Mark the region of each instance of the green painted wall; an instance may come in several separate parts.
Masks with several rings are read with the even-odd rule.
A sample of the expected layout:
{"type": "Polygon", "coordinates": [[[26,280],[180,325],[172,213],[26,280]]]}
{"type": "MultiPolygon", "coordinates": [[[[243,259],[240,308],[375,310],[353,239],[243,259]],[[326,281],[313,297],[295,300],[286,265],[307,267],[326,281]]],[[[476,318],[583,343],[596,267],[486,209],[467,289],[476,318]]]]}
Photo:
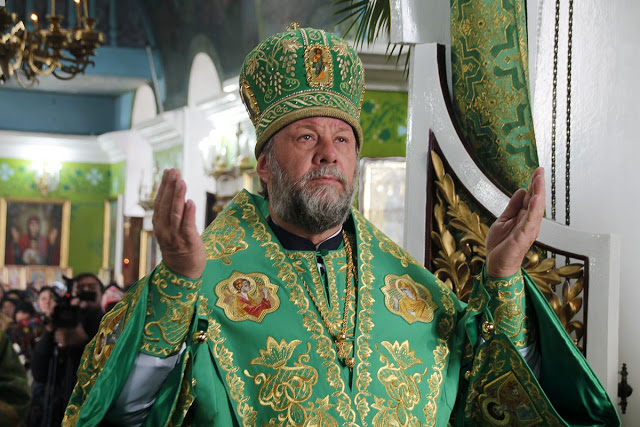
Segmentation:
{"type": "Polygon", "coordinates": [[[124,194],[126,178],[126,161],[122,161],[111,165],[111,182],[110,197],[114,198],[118,195],[124,194]]]}
{"type": "Polygon", "coordinates": [[[407,114],[408,96],[407,92],[398,92],[376,91],[366,91],[361,111],[360,122],[363,129],[364,143],[361,153],[361,157],[405,157],[406,151],[407,114]]]}
{"type": "MultiPolygon", "coordinates": [[[[61,171],[59,188],[47,197],[54,199],[69,199],[71,203],[69,254],[69,266],[73,268],[74,274],[83,271],[98,272],[101,266],[102,256],[104,209],[104,201],[124,192],[125,172],[125,161],[113,165],[63,162],[61,171]]],[[[31,167],[31,161],[27,160],[0,158],[0,196],[43,199],[35,184],[35,172],[31,167]]]]}

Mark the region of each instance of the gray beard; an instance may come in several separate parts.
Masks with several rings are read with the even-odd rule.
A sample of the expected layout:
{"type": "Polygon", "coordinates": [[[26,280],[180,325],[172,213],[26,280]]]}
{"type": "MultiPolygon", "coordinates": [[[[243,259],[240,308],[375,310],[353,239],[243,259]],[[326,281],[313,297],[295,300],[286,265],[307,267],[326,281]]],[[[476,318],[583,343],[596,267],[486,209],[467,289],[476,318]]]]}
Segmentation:
{"type": "Polygon", "coordinates": [[[282,170],[274,155],[268,161],[271,179],[269,193],[269,205],[273,213],[286,222],[295,225],[312,234],[318,234],[344,223],[350,212],[350,208],[353,202],[359,168],[359,163],[357,163],[352,184],[348,185],[345,176],[334,166],[322,166],[305,174],[300,181],[296,182],[282,170]],[[324,175],[331,175],[339,179],[343,187],[342,191],[334,186],[317,185],[310,187],[306,184],[324,175]]]}

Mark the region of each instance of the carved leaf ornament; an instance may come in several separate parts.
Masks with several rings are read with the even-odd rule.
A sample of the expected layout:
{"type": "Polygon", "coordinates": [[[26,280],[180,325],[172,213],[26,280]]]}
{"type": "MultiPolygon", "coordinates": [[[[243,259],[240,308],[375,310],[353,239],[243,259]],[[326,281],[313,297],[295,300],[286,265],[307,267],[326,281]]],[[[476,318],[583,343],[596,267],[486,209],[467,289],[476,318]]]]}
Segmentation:
{"type": "MultiPolygon", "coordinates": [[[[442,161],[438,154],[432,150],[431,156],[435,177],[436,198],[433,208],[433,226],[431,232],[433,255],[431,260],[435,275],[452,289],[461,300],[467,301],[476,275],[479,274],[486,257],[486,248],[485,241],[489,228],[481,219],[479,215],[473,212],[457,193],[453,178],[446,172],[442,161]]],[[[582,350],[582,341],[584,334],[584,322],[575,316],[582,310],[584,283],[584,264],[570,264],[556,268],[556,258],[542,258],[539,252],[546,253],[546,249],[532,249],[527,254],[523,267],[532,278],[547,300],[576,345],[582,350]],[[560,296],[556,291],[556,286],[562,284],[560,296]]]]}

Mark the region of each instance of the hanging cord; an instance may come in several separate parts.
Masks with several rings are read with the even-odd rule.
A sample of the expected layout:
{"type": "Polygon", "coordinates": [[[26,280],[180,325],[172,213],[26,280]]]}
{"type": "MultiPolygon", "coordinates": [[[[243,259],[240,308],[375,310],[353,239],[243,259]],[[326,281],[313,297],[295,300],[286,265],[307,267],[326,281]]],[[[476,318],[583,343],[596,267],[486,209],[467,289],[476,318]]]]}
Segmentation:
{"type": "Polygon", "coordinates": [[[565,157],[566,161],[565,194],[565,224],[570,226],[570,159],[571,137],[571,99],[572,77],[572,38],[573,16],[573,0],[569,0],[568,34],[567,72],[567,85],[566,128],[566,148],[565,157]]]}
{"type": "MultiPolygon", "coordinates": [[[[566,133],[565,166],[565,223],[568,227],[570,224],[570,164],[571,142],[571,99],[572,77],[572,38],[573,16],[573,0],[569,0],[568,33],[567,73],[567,80],[566,133]]],[[[565,260],[566,265],[570,265],[570,258],[567,256],[565,260]]]]}
{"type": "Polygon", "coordinates": [[[555,5],[554,43],[553,56],[553,69],[552,92],[552,112],[551,135],[551,219],[555,221],[556,217],[556,129],[557,107],[557,85],[558,63],[559,28],[560,6],[560,0],[556,0],[555,5]]]}

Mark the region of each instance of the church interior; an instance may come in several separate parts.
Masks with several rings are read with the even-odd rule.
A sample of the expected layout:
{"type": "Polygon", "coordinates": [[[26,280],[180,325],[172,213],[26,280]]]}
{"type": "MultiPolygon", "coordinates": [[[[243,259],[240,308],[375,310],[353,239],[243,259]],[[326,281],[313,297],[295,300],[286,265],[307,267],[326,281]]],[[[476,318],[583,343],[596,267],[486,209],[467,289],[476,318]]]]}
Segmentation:
{"type": "Polygon", "coordinates": [[[349,12],[355,1],[304,0],[0,0],[0,280],[6,291],[54,281],[86,271],[126,289],[151,271],[162,258],[152,228],[153,202],[163,170],[176,167],[187,184],[187,197],[196,203],[196,226],[201,233],[240,190],[260,191],[254,153],[255,133],[239,94],[238,76],[247,53],[261,40],[288,27],[292,22],[341,34],[355,45],[364,64],[366,90],[359,118],[364,132],[356,207],[378,227],[443,280],[463,299],[481,268],[487,225],[501,212],[513,191],[525,185],[536,166],[545,167],[547,209],[540,236],[524,265],[615,402],[623,425],[640,424],[640,404],[629,390],[640,376],[640,345],[635,335],[635,303],[640,297],[633,266],[640,255],[639,199],[632,187],[640,178],[636,124],[640,113],[637,77],[640,3],[630,1],[512,0],[507,7],[496,1],[377,0],[374,16],[349,12]],[[36,246],[18,262],[11,242],[31,229],[55,243],[55,250],[43,256],[36,246]],[[495,43],[472,45],[475,34],[491,33],[495,43]],[[56,50],[53,30],[67,34],[65,48],[56,50]],[[505,73],[494,73],[487,64],[500,62],[505,73]]]}

